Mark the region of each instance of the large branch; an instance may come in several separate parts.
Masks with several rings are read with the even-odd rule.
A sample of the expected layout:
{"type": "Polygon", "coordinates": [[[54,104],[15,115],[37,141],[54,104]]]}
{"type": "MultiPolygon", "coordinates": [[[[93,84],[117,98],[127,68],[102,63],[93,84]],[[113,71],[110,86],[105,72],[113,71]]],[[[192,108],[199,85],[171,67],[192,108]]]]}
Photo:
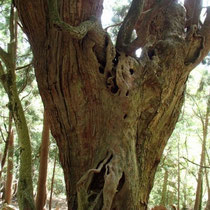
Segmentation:
{"type": "Polygon", "coordinates": [[[201,29],[201,34],[205,37],[205,41],[204,46],[205,47],[207,52],[210,50],[210,5],[208,8],[207,6],[206,18],[203,25],[201,29]]]}
{"type": "Polygon", "coordinates": [[[200,15],[202,7],[202,0],[185,0],[185,1],[184,5],[186,9],[187,21],[187,27],[188,27],[195,24],[196,25],[198,25],[200,19],[200,15]]]}
{"type": "Polygon", "coordinates": [[[203,25],[199,33],[199,36],[200,34],[203,40],[202,45],[202,47],[201,45],[199,51],[199,55],[195,62],[194,62],[190,65],[190,69],[193,69],[195,67],[203,60],[210,50],[210,7],[207,7],[206,17],[203,25]]]}
{"type": "Polygon", "coordinates": [[[137,33],[138,37],[131,43],[128,45],[126,50],[128,54],[132,54],[139,48],[143,47],[146,43],[148,40],[149,33],[149,29],[150,25],[154,18],[159,13],[161,9],[168,6],[172,1],[173,0],[162,0],[162,1],[157,3],[150,9],[142,13],[143,16],[144,14],[143,20],[142,18],[140,26],[138,26],[137,33]]]}
{"type": "Polygon", "coordinates": [[[116,46],[118,50],[123,51],[124,51],[128,44],[130,43],[133,30],[134,30],[135,25],[139,18],[143,9],[144,1],[145,0],[133,0],[131,4],[130,8],[128,12],[119,31],[117,38],[116,46]]]}
{"type": "Polygon", "coordinates": [[[83,22],[78,26],[72,26],[65,22],[61,20],[61,19],[58,12],[57,0],[49,0],[49,12],[50,18],[55,27],[56,27],[61,30],[66,31],[72,36],[72,38],[78,39],[82,39],[87,33],[89,31],[95,27],[97,23],[96,18],[92,17],[91,16],[91,20],[88,20],[83,22]]]}

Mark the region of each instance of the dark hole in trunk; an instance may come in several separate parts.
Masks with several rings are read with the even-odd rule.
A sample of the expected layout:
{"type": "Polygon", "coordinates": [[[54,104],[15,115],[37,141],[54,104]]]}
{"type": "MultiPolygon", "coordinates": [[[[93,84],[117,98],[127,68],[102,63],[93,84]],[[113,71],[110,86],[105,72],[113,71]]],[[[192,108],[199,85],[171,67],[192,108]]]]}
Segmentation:
{"type": "Polygon", "coordinates": [[[152,58],[155,54],[155,53],[154,49],[149,49],[148,51],[148,55],[151,60],[152,60],[152,58]]]}
{"type": "Polygon", "coordinates": [[[113,81],[114,86],[112,87],[111,88],[111,92],[114,93],[114,94],[118,92],[119,88],[116,83],[116,78],[114,78],[113,81]]]}
{"type": "Polygon", "coordinates": [[[134,74],[134,70],[132,69],[130,69],[130,73],[131,75],[134,74]]]}
{"type": "Polygon", "coordinates": [[[99,72],[102,74],[104,74],[104,67],[100,66],[99,68],[99,72]]]}
{"type": "Polygon", "coordinates": [[[93,194],[88,197],[88,201],[91,202],[92,202],[96,199],[97,195],[96,193],[94,194],[93,194]]]}
{"type": "MultiPolygon", "coordinates": [[[[104,183],[104,175],[106,171],[106,164],[108,164],[111,160],[113,156],[112,154],[111,156],[104,165],[101,170],[100,173],[95,173],[92,178],[91,183],[88,189],[89,193],[90,191],[98,193],[103,189],[104,183]]],[[[97,164],[97,169],[99,166],[103,161],[104,160],[100,161],[98,165],[97,164]]]]}
{"type": "Polygon", "coordinates": [[[126,119],[127,118],[127,114],[125,114],[123,118],[126,119]]]}
{"type": "Polygon", "coordinates": [[[121,190],[125,182],[125,176],[124,171],[122,175],[122,176],[119,181],[117,189],[118,192],[121,190]]]}
{"type": "Polygon", "coordinates": [[[117,66],[118,62],[118,57],[121,55],[117,52],[116,51],[116,55],[112,62],[113,62],[114,66],[117,66]]]}

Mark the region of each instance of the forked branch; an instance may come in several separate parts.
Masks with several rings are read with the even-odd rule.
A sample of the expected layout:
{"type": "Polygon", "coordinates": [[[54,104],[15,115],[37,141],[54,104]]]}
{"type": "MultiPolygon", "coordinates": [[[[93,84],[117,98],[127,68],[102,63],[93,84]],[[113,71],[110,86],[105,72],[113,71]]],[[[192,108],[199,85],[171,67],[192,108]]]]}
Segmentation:
{"type": "Polygon", "coordinates": [[[172,1],[173,0],[162,0],[162,1],[157,3],[150,9],[142,13],[142,15],[144,15],[142,20],[140,26],[136,26],[138,27],[137,32],[137,38],[130,43],[126,49],[128,54],[132,54],[139,48],[143,47],[148,40],[149,32],[149,27],[151,23],[154,18],[160,11],[162,9],[168,6],[172,1]]]}
{"type": "Polygon", "coordinates": [[[125,49],[130,43],[132,35],[135,25],[139,18],[143,9],[144,1],[145,0],[133,0],[131,4],[130,8],[127,15],[126,16],[121,27],[120,28],[117,38],[116,46],[118,50],[123,51],[125,51],[125,49]]]}
{"type": "Polygon", "coordinates": [[[60,15],[59,17],[58,9],[57,0],[50,0],[48,1],[49,9],[49,15],[52,22],[54,26],[63,31],[65,31],[69,32],[70,36],[72,36],[72,38],[79,39],[80,39],[84,38],[88,31],[89,31],[95,27],[97,23],[96,19],[93,17],[90,18],[92,19],[83,22],[78,26],[72,26],[65,22],[61,20],[60,15]]]}

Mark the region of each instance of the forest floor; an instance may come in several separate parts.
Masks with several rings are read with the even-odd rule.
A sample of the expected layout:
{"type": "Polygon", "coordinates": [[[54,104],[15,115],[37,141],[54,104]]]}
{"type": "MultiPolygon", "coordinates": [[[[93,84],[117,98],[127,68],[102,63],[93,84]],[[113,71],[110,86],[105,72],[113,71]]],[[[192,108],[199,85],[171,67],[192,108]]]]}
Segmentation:
{"type": "MultiPolygon", "coordinates": [[[[65,210],[69,209],[67,207],[66,197],[64,196],[60,197],[56,197],[54,196],[52,200],[52,209],[59,210],[65,210]]],[[[45,208],[48,209],[49,209],[49,200],[47,200],[47,204],[45,208]]]]}
{"type": "MultiPolygon", "coordinates": [[[[54,196],[52,200],[51,208],[52,206],[51,210],[65,210],[69,209],[67,207],[66,199],[65,196],[57,196],[59,197],[54,196]]],[[[18,207],[17,199],[13,199],[11,205],[13,208],[14,206],[16,210],[20,209],[18,207]]],[[[49,198],[45,207],[46,210],[50,209],[49,208],[49,198]]],[[[3,206],[2,201],[0,201],[0,210],[1,210],[3,206]]]]}

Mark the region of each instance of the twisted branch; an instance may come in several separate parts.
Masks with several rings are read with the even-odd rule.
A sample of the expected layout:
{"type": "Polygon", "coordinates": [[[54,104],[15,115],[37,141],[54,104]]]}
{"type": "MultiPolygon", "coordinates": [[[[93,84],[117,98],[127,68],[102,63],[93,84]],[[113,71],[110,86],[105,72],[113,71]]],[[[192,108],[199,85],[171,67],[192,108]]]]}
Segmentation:
{"type": "Polygon", "coordinates": [[[58,29],[62,31],[67,31],[70,35],[71,37],[76,39],[80,39],[84,38],[88,31],[89,31],[95,27],[97,23],[96,18],[92,17],[88,20],[83,22],[78,26],[72,26],[65,22],[61,20],[61,19],[58,12],[57,0],[50,0],[48,1],[49,11],[49,15],[52,22],[54,26],[58,29]]]}

